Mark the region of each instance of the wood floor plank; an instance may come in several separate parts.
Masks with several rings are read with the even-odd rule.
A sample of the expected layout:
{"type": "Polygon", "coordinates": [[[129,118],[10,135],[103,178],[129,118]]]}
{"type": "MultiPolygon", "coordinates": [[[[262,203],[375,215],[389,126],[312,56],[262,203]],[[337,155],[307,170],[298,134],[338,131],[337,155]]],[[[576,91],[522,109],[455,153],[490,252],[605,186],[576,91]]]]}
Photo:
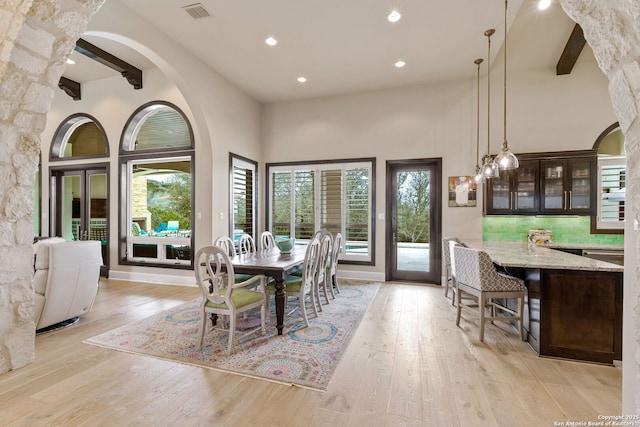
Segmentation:
{"type": "Polygon", "coordinates": [[[200,292],[194,287],[159,285],[103,279],[93,309],[75,325],[36,337],[36,359],[34,363],[0,376],[0,419],[3,426],[182,426],[402,426],[456,426],[551,425],[557,421],[594,421],[597,414],[618,414],[621,410],[621,368],[537,357],[509,326],[488,324],[484,343],[479,343],[477,322],[471,315],[455,326],[455,310],[440,286],[383,283],[369,308],[335,372],[325,393],[88,345],[83,340],[198,297],[200,292]]]}

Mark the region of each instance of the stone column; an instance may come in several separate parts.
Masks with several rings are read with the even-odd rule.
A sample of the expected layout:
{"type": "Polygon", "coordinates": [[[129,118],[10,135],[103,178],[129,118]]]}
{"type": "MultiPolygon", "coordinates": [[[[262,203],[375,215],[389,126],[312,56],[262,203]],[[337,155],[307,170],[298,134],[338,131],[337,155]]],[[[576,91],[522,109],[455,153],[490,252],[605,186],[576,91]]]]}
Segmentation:
{"type": "Polygon", "coordinates": [[[33,257],[31,245],[33,239],[32,220],[34,202],[33,187],[41,147],[40,135],[45,126],[47,114],[66,61],[93,14],[99,9],[105,0],[4,0],[0,6],[0,105],[0,374],[23,366],[34,361],[35,327],[33,305],[33,257]]]}
{"type": "Polygon", "coordinates": [[[629,302],[633,289],[637,299],[638,279],[640,272],[637,261],[640,254],[640,236],[633,222],[640,221],[640,122],[639,118],[640,104],[640,2],[636,0],[559,0],[566,13],[582,27],[586,41],[592,49],[600,67],[609,79],[609,90],[613,107],[625,137],[625,147],[627,158],[625,217],[627,221],[625,228],[625,309],[633,307],[632,317],[625,313],[625,331],[629,328],[635,330],[635,342],[630,342],[626,333],[623,351],[626,355],[635,354],[635,360],[623,359],[623,411],[640,415],[640,378],[638,370],[640,363],[640,355],[638,351],[640,340],[640,312],[638,301],[629,302]],[[626,402],[626,393],[635,392],[635,402],[626,402]],[[628,381],[634,383],[632,388],[625,385],[628,381]],[[635,346],[630,353],[626,351],[630,346],[635,346]],[[635,268],[631,272],[626,268],[635,268]],[[629,254],[630,247],[633,253],[629,254]]]}

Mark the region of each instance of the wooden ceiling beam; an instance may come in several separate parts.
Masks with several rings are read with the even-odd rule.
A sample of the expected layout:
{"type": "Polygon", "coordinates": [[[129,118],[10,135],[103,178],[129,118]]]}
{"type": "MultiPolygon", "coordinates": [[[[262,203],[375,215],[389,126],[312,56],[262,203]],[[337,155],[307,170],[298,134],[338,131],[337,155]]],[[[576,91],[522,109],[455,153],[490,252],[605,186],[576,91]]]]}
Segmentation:
{"type": "Polygon", "coordinates": [[[81,100],[81,85],[80,83],[64,77],[61,77],[57,86],[61,89],[74,100],[81,100]]]}
{"type": "Polygon", "coordinates": [[[143,87],[142,82],[142,71],[117,57],[103,50],[83,39],[79,39],[76,43],[75,50],[80,53],[92,59],[117,71],[136,89],[140,89],[143,87]]]}
{"type": "Polygon", "coordinates": [[[570,74],[586,42],[581,28],[577,23],[575,25],[556,66],[556,71],[557,75],[561,75],[570,74]]]}

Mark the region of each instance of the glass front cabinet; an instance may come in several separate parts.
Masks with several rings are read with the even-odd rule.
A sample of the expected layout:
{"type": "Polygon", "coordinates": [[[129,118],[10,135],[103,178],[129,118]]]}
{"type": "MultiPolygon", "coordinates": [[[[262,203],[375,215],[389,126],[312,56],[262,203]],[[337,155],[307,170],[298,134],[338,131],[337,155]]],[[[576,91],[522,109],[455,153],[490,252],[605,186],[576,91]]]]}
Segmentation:
{"type": "Polygon", "coordinates": [[[539,161],[535,160],[521,160],[519,168],[514,170],[506,171],[500,171],[500,177],[488,180],[485,185],[486,191],[485,208],[487,214],[536,214],[539,210],[539,161]]]}
{"type": "Polygon", "coordinates": [[[596,169],[596,158],[577,158],[573,159],[541,160],[541,212],[553,214],[593,214],[592,191],[593,180],[596,169]]]}
{"type": "Polygon", "coordinates": [[[595,186],[596,156],[590,151],[579,151],[575,152],[541,153],[518,155],[521,164],[518,169],[500,172],[500,177],[488,180],[484,185],[485,191],[484,209],[486,215],[591,215],[594,211],[593,195],[595,186]]]}

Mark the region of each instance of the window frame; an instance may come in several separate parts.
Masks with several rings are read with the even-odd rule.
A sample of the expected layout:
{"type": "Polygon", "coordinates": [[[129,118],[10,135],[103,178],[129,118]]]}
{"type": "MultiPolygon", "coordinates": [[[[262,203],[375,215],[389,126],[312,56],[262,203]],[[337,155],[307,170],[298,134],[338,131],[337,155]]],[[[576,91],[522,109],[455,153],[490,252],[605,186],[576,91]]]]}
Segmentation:
{"type": "Polygon", "coordinates": [[[96,118],[86,113],[76,113],[64,119],[55,131],[50,148],[49,155],[49,161],[54,162],[100,158],[110,157],[110,145],[104,128],[96,118]],[[62,155],[70,138],[77,128],[88,123],[94,123],[100,132],[104,141],[105,147],[105,153],[80,156],[65,157],[62,155]]]}
{"type": "MultiPolygon", "coordinates": [[[[368,250],[365,256],[346,252],[346,229],[347,225],[346,218],[347,214],[346,205],[346,179],[342,180],[341,187],[342,191],[341,224],[341,232],[343,236],[343,251],[340,259],[340,263],[356,265],[375,265],[375,234],[376,178],[376,158],[357,158],[355,159],[323,160],[317,161],[291,162],[267,163],[265,193],[266,207],[265,212],[267,229],[273,230],[273,221],[271,209],[273,205],[272,178],[274,172],[285,171],[291,172],[313,170],[314,174],[314,227],[318,227],[322,222],[322,209],[321,172],[325,170],[341,170],[344,178],[348,169],[367,168],[369,172],[368,199],[368,237],[367,242],[368,250]]],[[[290,198],[292,209],[291,216],[295,216],[295,191],[290,198]]],[[[295,220],[290,220],[291,229],[295,235],[295,220]]],[[[294,188],[294,179],[290,185],[294,188]]]]}
{"type": "Polygon", "coordinates": [[[257,162],[242,156],[230,152],[229,157],[229,237],[235,238],[235,183],[235,167],[241,167],[248,170],[252,170],[253,174],[252,181],[252,202],[251,209],[252,213],[251,228],[251,234],[254,239],[257,239],[258,221],[258,174],[259,174],[257,162]]]}
{"type": "Polygon", "coordinates": [[[119,157],[119,201],[120,205],[118,223],[118,233],[119,237],[118,254],[119,264],[152,267],[193,270],[196,225],[195,220],[195,183],[196,179],[194,137],[190,122],[180,108],[166,101],[154,101],[145,104],[140,107],[132,114],[127,122],[121,135],[119,157]],[[133,236],[131,224],[133,220],[131,200],[132,182],[132,164],[137,163],[158,161],[165,162],[173,160],[186,160],[190,161],[191,185],[191,211],[190,216],[191,228],[189,237],[169,237],[133,236]],[[144,121],[155,105],[169,107],[176,111],[183,118],[189,133],[189,144],[182,146],[134,150],[129,149],[135,143],[130,140],[135,138],[144,121]],[[166,245],[184,245],[189,244],[191,251],[191,260],[179,260],[166,258],[166,245]],[[157,257],[133,257],[133,244],[141,244],[156,245],[157,257]]]}
{"type": "MultiPolygon", "coordinates": [[[[596,213],[591,216],[590,229],[590,234],[624,234],[624,220],[616,222],[601,220],[602,194],[602,166],[611,166],[615,164],[624,165],[626,170],[626,159],[623,159],[623,156],[613,156],[599,155],[598,153],[600,146],[606,139],[612,133],[620,128],[619,122],[615,122],[604,130],[598,137],[594,143],[593,148],[596,152],[597,160],[597,170],[596,179],[597,183],[594,197],[597,198],[595,205],[596,213]]],[[[625,215],[626,213],[626,205],[625,207],[625,215]]]]}

